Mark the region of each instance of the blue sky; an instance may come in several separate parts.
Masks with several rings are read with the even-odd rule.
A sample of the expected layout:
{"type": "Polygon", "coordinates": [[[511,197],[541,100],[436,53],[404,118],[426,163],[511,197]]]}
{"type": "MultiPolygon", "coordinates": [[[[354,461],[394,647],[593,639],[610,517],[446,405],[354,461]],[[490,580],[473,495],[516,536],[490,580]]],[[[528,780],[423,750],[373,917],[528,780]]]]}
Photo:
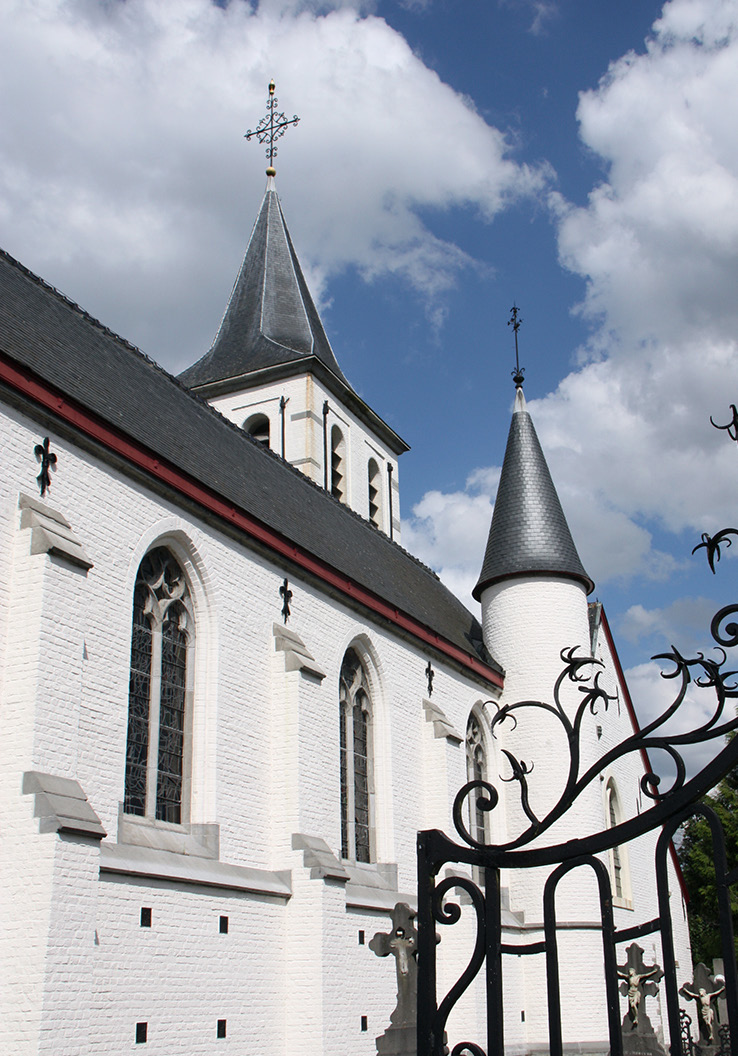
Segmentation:
{"type": "Polygon", "coordinates": [[[275,77],[281,109],[302,119],[279,143],[277,184],[290,228],[341,366],[358,391],[413,446],[400,465],[404,542],[464,598],[480,567],[512,406],[514,351],[507,321],[513,300],[522,308],[520,342],[526,394],[581,555],[607,608],[640,710],[652,711],[664,687],[646,658],[672,641],[688,650],[706,645],[709,611],[729,600],[730,551],[716,578],[690,552],[702,532],[732,524],[738,474],[738,451],[707,419],[725,422],[738,395],[738,297],[738,0],[375,0],[269,0],[215,4],[208,0],[44,0],[31,4],[1,0],[0,91],[15,103],[0,120],[0,242],[9,252],[175,373],[199,357],[213,339],[266,184],[263,149],[242,137],[264,112],[268,79],[275,77]]]}

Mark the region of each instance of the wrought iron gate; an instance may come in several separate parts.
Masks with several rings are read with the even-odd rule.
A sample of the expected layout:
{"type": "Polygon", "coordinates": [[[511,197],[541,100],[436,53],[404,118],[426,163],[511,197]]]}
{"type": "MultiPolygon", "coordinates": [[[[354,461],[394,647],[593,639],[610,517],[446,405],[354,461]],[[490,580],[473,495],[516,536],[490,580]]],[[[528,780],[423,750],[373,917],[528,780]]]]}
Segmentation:
{"type": "MultiPolygon", "coordinates": [[[[730,769],[738,766],[738,737],[729,737],[738,727],[735,709],[738,687],[735,671],[726,670],[728,648],[738,646],[738,605],[734,603],[718,611],[710,624],[717,660],[701,654],[688,659],[675,649],[655,657],[670,665],[663,677],[675,679],[678,689],[672,703],[659,717],[601,755],[593,765],[583,767],[581,733],[589,715],[605,712],[613,699],[598,683],[599,660],[571,649],[561,652],[564,667],[553,689],[553,703],[526,701],[497,708],[491,721],[492,734],[506,722],[515,722],[525,709],[544,709],[565,731],[570,754],[565,789],[545,816],[537,817],[528,797],[531,767],[509,751],[504,751],[512,772],[504,780],[517,783],[521,809],[528,823],[523,832],[510,842],[497,845],[480,841],[478,827],[464,821],[476,811],[494,811],[499,793],[488,780],[471,780],[457,793],[453,814],[458,843],[436,829],[418,835],[418,1056],[443,1056],[447,1052],[445,1035],[449,1014],[483,967],[487,1012],[486,1050],[479,1040],[450,1038],[451,1056],[503,1056],[503,961],[506,955],[544,956],[546,967],[550,1056],[561,1056],[563,1048],[555,894],[560,880],[573,869],[587,867],[593,870],[598,886],[610,1052],[614,1056],[623,1056],[616,956],[616,946],[655,933],[661,940],[669,1037],[672,1056],[687,1056],[683,1042],[667,871],[672,838],[683,823],[694,814],[703,814],[711,830],[719,911],[730,1042],[723,1031],[723,1048],[738,1056],[738,993],[730,889],[738,880],[738,867],[729,871],[721,822],[713,809],[700,801],[730,769]],[[646,764],[640,787],[650,805],[634,818],[580,838],[545,846],[542,838],[574,805],[583,791],[611,765],[633,752],[640,752],[646,764]],[[633,927],[615,928],[610,871],[600,856],[659,829],[654,864],[658,905],[658,916],[633,927]],[[500,869],[519,870],[549,867],[543,895],[543,941],[526,943],[503,940],[500,869]],[[437,994],[437,925],[453,925],[461,918],[461,898],[451,893],[465,892],[476,916],[476,939],[467,968],[444,997],[437,994]],[[670,735],[665,728],[679,710],[690,683],[715,694],[711,718],[690,732],[670,735]],[[682,751],[688,745],[720,742],[725,741],[714,760],[688,780],[682,751]],[[648,762],[648,750],[665,752],[672,761],[676,774],[666,790],[648,762]],[[582,695],[574,714],[568,714],[561,701],[562,689],[576,682],[582,695]],[[448,867],[471,866],[471,870],[448,876],[448,867]]],[[[713,573],[721,549],[738,530],[728,528],[711,538],[705,535],[695,551],[704,547],[713,573]]],[[[733,440],[738,439],[738,413],[733,406],[733,421],[726,428],[733,440]]]]}

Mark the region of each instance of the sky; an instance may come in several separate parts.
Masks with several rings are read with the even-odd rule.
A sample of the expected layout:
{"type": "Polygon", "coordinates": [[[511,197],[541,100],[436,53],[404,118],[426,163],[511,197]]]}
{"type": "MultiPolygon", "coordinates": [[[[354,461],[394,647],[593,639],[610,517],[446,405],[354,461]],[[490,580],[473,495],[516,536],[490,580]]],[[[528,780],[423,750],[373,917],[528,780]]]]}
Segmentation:
{"type": "MultiPolygon", "coordinates": [[[[175,374],[201,356],[213,340],[266,185],[264,148],[243,138],[265,112],[268,81],[275,78],[280,109],[301,119],[278,143],[277,186],[290,230],[339,362],[355,388],[412,446],[400,463],[403,542],[475,610],[469,595],[481,565],[512,408],[514,347],[507,322],[513,302],[521,308],[520,353],[526,396],[582,560],[607,611],[639,712],[648,716],[672,689],[648,658],[673,643],[686,653],[709,648],[709,617],[730,599],[733,553],[726,549],[714,577],[701,553],[690,555],[701,534],[734,524],[738,447],[709,423],[726,424],[738,395],[738,0],[252,0],[1,0],[0,243],[12,255],[175,374]]],[[[691,715],[707,706],[694,696],[691,715]]]]}

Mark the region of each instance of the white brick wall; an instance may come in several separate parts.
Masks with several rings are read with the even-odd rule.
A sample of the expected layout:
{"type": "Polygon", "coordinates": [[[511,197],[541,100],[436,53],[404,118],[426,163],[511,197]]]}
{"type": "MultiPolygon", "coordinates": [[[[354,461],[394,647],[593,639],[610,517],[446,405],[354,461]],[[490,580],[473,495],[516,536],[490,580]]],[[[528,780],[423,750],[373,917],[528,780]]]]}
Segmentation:
{"type": "MultiPolygon", "coordinates": [[[[364,655],[372,689],[377,857],[398,866],[398,891],[415,891],[415,839],[419,827],[452,830],[451,803],[466,778],[463,737],[471,707],[480,708],[492,692],[434,657],[433,700],[462,737],[461,745],[436,736],[425,712],[427,652],[323,593],[314,584],[258,555],[204,519],[184,517],[176,505],[55,432],[10,413],[0,427],[5,464],[0,494],[0,644],[5,660],[2,689],[0,896],[7,924],[0,932],[0,972],[5,1036],[12,1054],[116,1054],[135,1049],[135,1023],[148,1022],[147,1054],[248,1052],[276,1056],[299,1051],[307,1056],[370,1055],[394,1008],[394,966],[357,942],[390,925],[385,912],[347,908],[344,883],[312,878],[291,838],[296,831],[323,840],[340,855],[338,679],[344,651],[352,645],[364,655]],[[21,795],[21,773],[32,769],[78,779],[114,845],[123,795],[133,585],[141,559],[155,543],[170,546],[188,574],[197,621],[190,818],[194,825],[219,825],[221,863],[253,869],[291,870],[293,898],[99,871],[99,847],[89,839],[39,833],[31,795],[21,795]],[[46,554],[29,555],[29,532],[19,530],[18,492],[35,493],[33,445],[48,433],[59,462],[47,502],[66,516],[95,566],[86,573],[46,554]],[[323,680],[285,669],[285,653],[276,651],[273,625],[281,619],[280,585],[287,574],[293,594],[290,626],[326,674],[323,680]],[[140,927],[141,906],[152,908],[152,928],[140,927]],[[227,1019],[227,1039],[216,1040],[216,1020],[227,1019]],[[229,916],[229,934],[218,933],[220,914],[229,916]]],[[[580,611],[566,624],[560,595],[542,589],[506,606],[495,630],[495,652],[509,669],[506,700],[522,693],[531,673],[548,688],[561,666],[534,641],[533,628],[555,614],[561,633],[583,628],[580,611]]],[[[546,1042],[539,958],[510,958],[508,1023],[511,1047],[546,1042]]],[[[465,904],[460,925],[443,930],[441,980],[450,986],[469,958],[473,913],[465,904]]],[[[634,910],[619,910],[630,921],[654,913],[648,865],[630,857],[634,910]]],[[[459,1038],[484,1039],[483,1010],[478,989],[466,997],[451,1023],[459,1038]]],[[[513,907],[540,922],[540,878],[510,878],[513,907]]],[[[602,1039],[602,996],[594,979],[582,982],[589,1002],[579,1028],[585,1038],[602,1039]]],[[[591,886],[576,885],[568,895],[562,887],[562,918],[589,917],[596,909],[591,886]]],[[[505,785],[493,825],[503,839],[515,822],[512,789],[505,785]]],[[[351,473],[365,473],[367,435],[351,419],[351,473]]],[[[586,822],[599,829],[605,816],[599,783],[587,798],[586,822]]],[[[507,735],[488,744],[492,774],[508,773],[499,748],[516,743],[507,735]]],[[[539,732],[521,756],[547,754],[546,738],[539,732]]],[[[576,950],[597,961],[597,938],[587,934],[576,950]]],[[[632,808],[626,792],[635,774],[625,771],[621,799],[632,808]]]]}
{"type": "Polygon", "coordinates": [[[330,454],[331,430],[336,424],[344,436],[346,463],[344,470],[345,493],[343,501],[364,518],[369,518],[368,465],[370,458],[378,464],[382,531],[389,535],[389,487],[388,464],[392,465],[392,508],[393,538],[399,542],[401,529],[398,466],[397,458],[373,432],[310,374],[282,380],[239,393],[214,398],[210,403],[227,418],[241,427],[255,412],[266,414],[270,423],[270,448],[281,455],[281,423],[280,402],[281,396],[288,400],[285,411],[285,458],[322,488],[324,481],[323,405],[326,400],[330,408],[327,420],[329,471],[328,479],[330,488],[330,454]]]}

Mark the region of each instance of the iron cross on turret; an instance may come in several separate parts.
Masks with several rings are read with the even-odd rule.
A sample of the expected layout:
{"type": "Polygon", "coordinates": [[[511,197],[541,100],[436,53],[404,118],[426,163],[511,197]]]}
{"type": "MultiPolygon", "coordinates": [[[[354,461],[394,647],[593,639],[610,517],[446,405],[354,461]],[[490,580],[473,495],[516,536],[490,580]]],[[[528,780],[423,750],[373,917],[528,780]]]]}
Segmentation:
{"type": "Polygon", "coordinates": [[[278,152],[275,143],[282,136],[289,125],[295,125],[300,121],[296,115],[291,119],[287,119],[284,113],[277,111],[278,101],[274,94],[275,90],[275,83],[272,79],[269,84],[269,97],[267,101],[267,113],[259,122],[255,130],[249,129],[245,135],[248,142],[255,135],[259,142],[266,145],[266,156],[269,163],[265,173],[269,176],[275,176],[274,161],[278,152]]]}
{"type": "Polygon", "coordinates": [[[508,321],[508,326],[512,326],[514,334],[516,361],[516,367],[515,371],[511,372],[515,383],[516,387],[522,386],[524,379],[524,368],[521,368],[519,364],[518,337],[518,333],[522,320],[519,316],[519,309],[514,302],[511,312],[511,317],[508,321]]]}

